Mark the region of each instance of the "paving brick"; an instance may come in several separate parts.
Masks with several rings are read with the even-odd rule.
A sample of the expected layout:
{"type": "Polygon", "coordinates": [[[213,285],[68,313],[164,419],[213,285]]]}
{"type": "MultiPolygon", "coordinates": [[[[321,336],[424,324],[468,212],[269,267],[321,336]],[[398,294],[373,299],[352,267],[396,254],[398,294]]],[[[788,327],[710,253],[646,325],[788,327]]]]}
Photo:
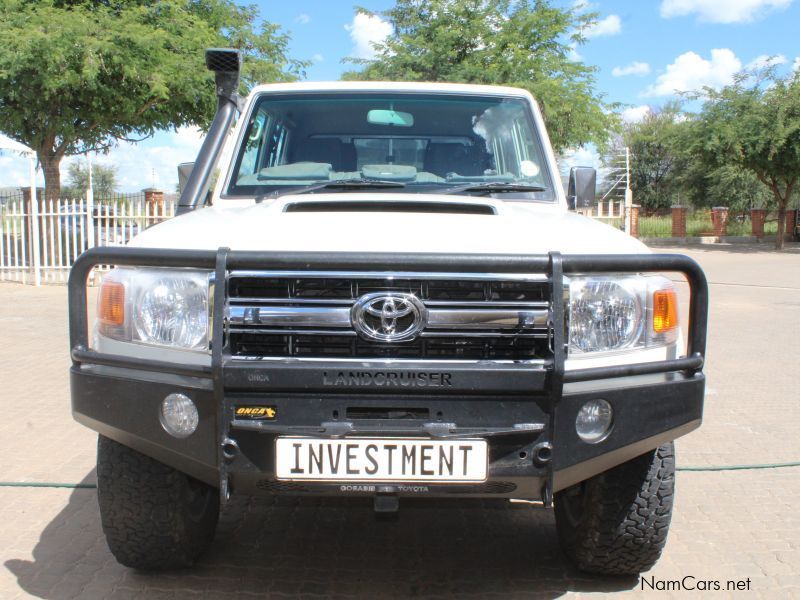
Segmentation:
{"type": "MultiPolygon", "coordinates": [[[[214,546],[191,571],[143,576],[118,565],[108,551],[100,527],[95,491],[82,489],[0,488],[0,597],[79,598],[382,598],[511,598],[596,597],[601,593],[653,598],[637,578],[599,579],[575,571],[558,550],[553,514],[524,504],[419,502],[404,504],[397,523],[377,523],[364,500],[236,498],[223,512],[214,546]]],[[[747,249],[687,249],[707,271],[711,285],[707,402],[703,428],[678,441],[678,465],[711,465],[799,460],[800,450],[797,358],[800,354],[800,248],[794,246],[780,256],[760,246],[747,249]]],[[[678,474],[675,515],[664,557],[646,577],[664,581],[691,577],[724,581],[751,577],[751,597],[800,597],[800,517],[795,509],[800,492],[800,468],[678,474]]],[[[69,408],[66,288],[0,284],[0,362],[4,389],[0,395],[0,480],[94,482],[95,434],[72,421],[69,408]]],[[[658,592],[658,598],[690,598],[687,592],[658,592]]],[[[713,597],[745,597],[721,592],[713,597]]]]}

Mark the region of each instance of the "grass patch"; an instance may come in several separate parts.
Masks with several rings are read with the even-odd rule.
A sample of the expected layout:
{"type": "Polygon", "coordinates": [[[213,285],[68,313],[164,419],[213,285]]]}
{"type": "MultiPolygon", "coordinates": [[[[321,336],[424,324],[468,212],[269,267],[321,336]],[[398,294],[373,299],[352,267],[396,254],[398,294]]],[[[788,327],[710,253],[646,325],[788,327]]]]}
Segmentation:
{"type": "MultiPolygon", "coordinates": [[[[645,238],[661,238],[672,237],[672,219],[670,215],[662,216],[641,217],[639,223],[639,236],[645,238]]],[[[698,237],[702,235],[712,235],[713,229],[710,213],[706,212],[698,212],[687,216],[686,229],[687,237],[698,237]]],[[[750,217],[748,216],[743,219],[731,218],[728,223],[727,236],[752,236],[752,227],[750,217]]],[[[764,235],[777,235],[777,221],[773,219],[766,222],[764,226],[764,235]]]]}
{"type": "Polygon", "coordinates": [[[639,220],[639,236],[645,238],[672,237],[672,220],[671,216],[652,216],[650,217],[641,217],[639,220]]]}

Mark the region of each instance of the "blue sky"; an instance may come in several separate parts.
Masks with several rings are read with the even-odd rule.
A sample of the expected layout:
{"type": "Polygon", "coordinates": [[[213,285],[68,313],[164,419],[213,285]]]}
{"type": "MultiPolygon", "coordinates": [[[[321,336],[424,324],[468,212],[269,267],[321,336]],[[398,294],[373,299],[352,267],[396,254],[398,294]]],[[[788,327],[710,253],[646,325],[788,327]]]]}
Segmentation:
{"type": "MultiPolygon", "coordinates": [[[[800,45],[797,41],[800,22],[800,0],[584,0],[589,9],[600,13],[598,24],[588,32],[589,42],[575,50],[575,58],[597,67],[597,85],[608,101],[624,103],[626,119],[638,119],[651,107],[658,107],[676,96],[676,90],[690,91],[705,85],[718,87],[730,82],[735,72],[772,57],[784,73],[800,65],[800,45]]],[[[307,73],[309,80],[334,80],[352,66],[341,62],[347,56],[369,56],[369,39],[379,39],[390,31],[389,25],[378,18],[357,17],[350,0],[296,0],[292,2],[259,0],[262,18],[279,24],[292,35],[291,56],[314,61],[307,73]]],[[[172,191],[177,180],[176,164],[193,159],[201,140],[198,131],[187,129],[176,132],[163,132],[138,145],[124,144],[96,161],[117,165],[122,191],[134,191],[153,185],[172,191]]],[[[0,156],[0,186],[26,184],[27,161],[6,155],[0,156]]],[[[361,0],[358,4],[376,12],[386,9],[394,3],[389,0],[361,0]]],[[[577,6],[575,1],[562,0],[555,3],[565,7],[577,6]]]]}

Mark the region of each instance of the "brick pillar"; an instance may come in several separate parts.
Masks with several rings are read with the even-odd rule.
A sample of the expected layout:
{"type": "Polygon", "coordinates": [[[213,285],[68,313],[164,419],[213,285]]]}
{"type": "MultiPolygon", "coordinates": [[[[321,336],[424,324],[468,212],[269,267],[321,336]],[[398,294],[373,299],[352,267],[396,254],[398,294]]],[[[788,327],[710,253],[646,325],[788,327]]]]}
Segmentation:
{"type": "Polygon", "coordinates": [[[787,209],[785,213],[785,234],[794,238],[795,228],[797,224],[798,214],[798,210],[794,209],[787,209]]]}
{"type": "Polygon", "coordinates": [[[154,216],[164,216],[164,192],[154,188],[149,188],[144,190],[146,203],[150,208],[150,214],[154,216]]]}
{"type": "Polygon", "coordinates": [[[726,207],[712,207],[712,217],[713,235],[718,238],[727,235],[727,228],[729,213],[729,209],[726,207]]]}
{"type": "Polygon", "coordinates": [[[751,209],[751,225],[752,235],[758,238],[764,237],[764,224],[767,211],[764,209],[751,209]]]}
{"type": "Polygon", "coordinates": [[[671,210],[672,214],[672,237],[682,238],[686,238],[686,218],[687,208],[683,206],[672,206],[671,210]]]}
{"type": "Polygon", "coordinates": [[[631,205],[630,230],[630,234],[632,237],[639,238],[639,225],[640,209],[640,205],[631,205]]]}

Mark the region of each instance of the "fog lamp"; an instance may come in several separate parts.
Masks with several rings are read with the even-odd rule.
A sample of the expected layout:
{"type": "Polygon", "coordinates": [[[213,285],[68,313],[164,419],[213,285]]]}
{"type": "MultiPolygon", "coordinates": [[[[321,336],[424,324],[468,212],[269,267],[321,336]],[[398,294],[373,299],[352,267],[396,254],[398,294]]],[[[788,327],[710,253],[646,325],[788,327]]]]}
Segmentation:
{"type": "Polygon", "coordinates": [[[593,399],[585,403],[580,409],[576,418],[576,431],[581,440],[588,443],[596,443],[602,441],[606,436],[610,430],[612,424],[613,412],[611,405],[605,400],[601,399],[593,399]]]}
{"type": "Polygon", "coordinates": [[[178,438],[185,438],[192,434],[196,429],[199,423],[199,415],[196,406],[188,396],[180,393],[172,393],[165,397],[161,404],[160,413],[160,421],[164,429],[171,435],[178,438]]]}

